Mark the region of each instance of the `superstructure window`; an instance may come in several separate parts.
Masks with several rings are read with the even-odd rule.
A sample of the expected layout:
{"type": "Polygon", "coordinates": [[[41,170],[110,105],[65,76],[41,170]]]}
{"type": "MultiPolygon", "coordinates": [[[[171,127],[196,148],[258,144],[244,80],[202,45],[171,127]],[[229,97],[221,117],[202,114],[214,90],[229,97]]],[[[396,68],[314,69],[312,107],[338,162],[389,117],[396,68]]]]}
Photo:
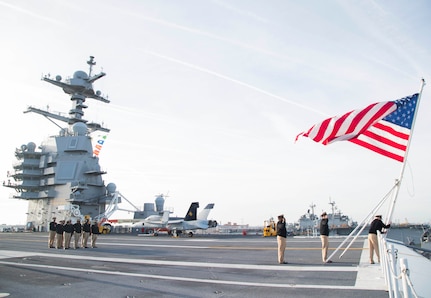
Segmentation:
{"type": "Polygon", "coordinates": [[[78,141],[78,139],[76,138],[72,138],[69,143],[69,147],[67,148],[72,149],[76,149],[78,141]]]}

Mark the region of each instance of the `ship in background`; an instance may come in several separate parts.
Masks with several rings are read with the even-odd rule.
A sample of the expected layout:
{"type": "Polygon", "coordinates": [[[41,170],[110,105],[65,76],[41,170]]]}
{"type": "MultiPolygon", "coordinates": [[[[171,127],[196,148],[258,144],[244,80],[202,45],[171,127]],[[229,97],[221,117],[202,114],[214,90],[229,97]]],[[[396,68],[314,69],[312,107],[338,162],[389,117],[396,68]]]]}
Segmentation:
{"type": "MultiPolygon", "coordinates": [[[[340,209],[336,206],[335,202],[330,199],[329,203],[331,206],[331,213],[328,212],[328,217],[329,221],[328,223],[330,231],[330,235],[348,235],[357,227],[357,222],[356,222],[349,218],[349,216],[342,213],[340,209]]],[[[300,235],[315,236],[319,235],[320,224],[319,215],[316,215],[314,211],[316,206],[316,205],[312,203],[306,214],[302,215],[299,219],[295,226],[295,234],[300,235]]]]}
{"type": "Polygon", "coordinates": [[[84,109],[89,108],[85,103],[88,98],[106,103],[110,103],[108,99],[101,95],[101,91],[94,91],[93,83],[107,74],[103,72],[93,75],[92,68],[96,64],[92,55],[87,62],[89,66],[89,73],[79,70],[74,73],[72,77],[64,80],[58,75],[52,80],[49,75],[43,76],[42,80],[61,88],[69,96],[73,106],[69,111],[68,116],[43,110],[30,106],[24,113],[32,112],[42,115],[56,125],[59,129],[58,134],[49,137],[38,146],[33,142],[22,145],[15,150],[16,161],[13,165],[13,170],[7,172],[7,178],[2,185],[16,190],[10,198],[28,200],[27,228],[39,231],[46,231],[49,222],[54,215],[58,220],[88,217],[94,219],[105,212],[106,205],[111,202],[116,192],[116,186],[113,182],[106,185],[102,177],[106,172],[102,170],[99,161],[98,155],[109,130],[101,125],[84,119],[84,109]],[[63,127],[56,122],[64,122],[63,127]]]}
{"type": "Polygon", "coordinates": [[[329,223],[328,221],[329,228],[332,233],[336,235],[348,235],[357,227],[358,223],[354,221],[348,216],[342,213],[340,209],[336,206],[335,202],[330,199],[329,203],[331,206],[331,210],[333,212],[328,214],[329,223]]]}
{"type": "Polygon", "coordinates": [[[303,214],[299,219],[297,223],[295,223],[294,228],[294,234],[297,235],[317,236],[318,235],[319,227],[319,217],[315,214],[314,209],[316,205],[312,203],[309,207],[311,208],[307,210],[307,213],[303,214]]]}

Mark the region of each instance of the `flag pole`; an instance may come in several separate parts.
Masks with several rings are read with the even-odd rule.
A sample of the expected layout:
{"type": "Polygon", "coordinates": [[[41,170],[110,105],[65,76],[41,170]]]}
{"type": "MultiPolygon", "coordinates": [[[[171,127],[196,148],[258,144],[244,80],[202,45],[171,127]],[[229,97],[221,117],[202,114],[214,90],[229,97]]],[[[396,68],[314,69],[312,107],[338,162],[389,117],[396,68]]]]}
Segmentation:
{"type": "Polygon", "coordinates": [[[393,195],[393,199],[392,201],[386,217],[386,223],[391,223],[394,210],[398,195],[400,186],[403,178],[404,172],[406,165],[407,158],[410,147],[410,145],[413,135],[414,128],[416,120],[416,116],[418,112],[419,108],[420,101],[423,89],[425,85],[425,81],[422,77],[420,91],[418,97],[415,110],[414,112],[412,125],[410,131],[410,136],[407,144],[406,151],[404,157],[403,163],[398,181],[397,181],[395,190],[393,195]]]}

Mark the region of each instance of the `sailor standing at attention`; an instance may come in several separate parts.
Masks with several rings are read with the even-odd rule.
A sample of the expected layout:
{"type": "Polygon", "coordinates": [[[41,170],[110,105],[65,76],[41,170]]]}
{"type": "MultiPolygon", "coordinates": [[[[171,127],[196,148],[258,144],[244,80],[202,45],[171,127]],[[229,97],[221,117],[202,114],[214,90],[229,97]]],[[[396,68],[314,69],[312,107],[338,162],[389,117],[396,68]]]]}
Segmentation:
{"type": "Polygon", "coordinates": [[[277,224],[276,229],[277,234],[278,254],[278,260],[279,264],[287,264],[287,263],[284,259],[285,250],[286,246],[286,237],[287,235],[286,224],[285,220],[284,215],[279,215],[277,224]]]}
{"type": "Polygon", "coordinates": [[[71,238],[73,233],[73,226],[71,222],[71,220],[67,220],[67,221],[64,227],[64,249],[69,249],[70,247],[71,238]]]}
{"type": "Polygon", "coordinates": [[[82,228],[82,226],[79,218],[76,222],[77,223],[73,224],[74,238],[74,247],[75,249],[79,249],[79,244],[81,236],[82,228]]]}
{"type": "Polygon", "coordinates": [[[83,232],[82,238],[82,242],[81,247],[88,248],[87,243],[88,243],[88,239],[90,235],[91,231],[90,220],[88,219],[87,218],[82,226],[83,232]]]}
{"type": "Polygon", "coordinates": [[[64,225],[65,221],[63,220],[61,220],[56,226],[56,240],[57,238],[56,248],[59,249],[63,248],[63,239],[64,225]]]}
{"type": "Polygon", "coordinates": [[[56,221],[56,217],[53,217],[51,222],[49,224],[49,248],[54,248],[54,243],[56,232],[56,225],[57,225],[56,221]]]}
{"type": "Polygon", "coordinates": [[[96,243],[97,238],[100,233],[99,228],[97,221],[93,221],[95,222],[91,225],[91,244],[92,248],[97,248],[96,243]]]}

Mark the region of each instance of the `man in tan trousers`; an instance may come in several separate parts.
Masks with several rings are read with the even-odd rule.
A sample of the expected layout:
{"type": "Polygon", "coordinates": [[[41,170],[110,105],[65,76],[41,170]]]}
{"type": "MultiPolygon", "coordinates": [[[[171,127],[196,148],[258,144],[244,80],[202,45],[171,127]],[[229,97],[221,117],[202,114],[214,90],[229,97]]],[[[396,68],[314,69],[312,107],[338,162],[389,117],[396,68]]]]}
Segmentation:
{"type": "Polygon", "coordinates": [[[380,262],[380,257],[378,241],[377,236],[377,232],[378,230],[381,234],[384,227],[385,229],[390,228],[391,224],[385,225],[382,221],[382,216],[380,215],[376,215],[374,220],[371,223],[369,230],[368,239],[370,255],[370,264],[374,264],[375,263],[373,257],[374,253],[375,253],[378,259],[379,264],[380,262]]]}
{"type": "Polygon", "coordinates": [[[57,225],[56,221],[56,217],[53,217],[52,220],[49,225],[49,243],[48,247],[50,248],[54,248],[54,244],[56,233],[56,225],[57,225]]]}
{"type": "Polygon", "coordinates": [[[287,263],[284,258],[285,251],[286,245],[286,239],[287,235],[286,222],[284,216],[285,215],[279,215],[277,224],[276,229],[277,234],[278,254],[278,260],[279,264],[287,264],[287,263]]]}

